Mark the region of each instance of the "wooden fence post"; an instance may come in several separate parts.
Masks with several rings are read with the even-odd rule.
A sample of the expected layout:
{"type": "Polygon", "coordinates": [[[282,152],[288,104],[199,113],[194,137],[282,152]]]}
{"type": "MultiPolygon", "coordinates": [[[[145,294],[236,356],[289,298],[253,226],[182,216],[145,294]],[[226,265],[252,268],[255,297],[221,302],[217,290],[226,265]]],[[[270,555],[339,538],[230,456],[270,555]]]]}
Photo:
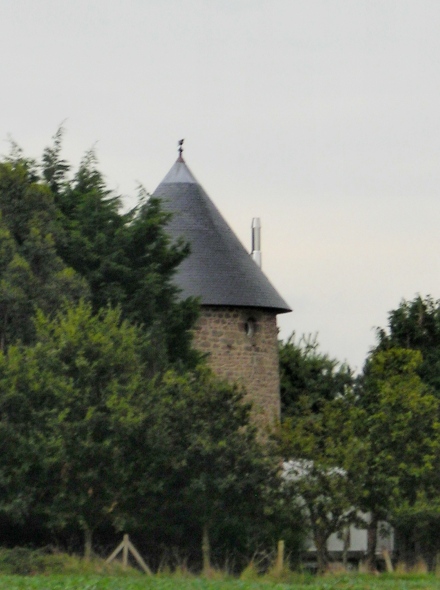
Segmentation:
{"type": "Polygon", "coordinates": [[[277,551],[277,555],[275,567],[275,572],[278,576],[282,573],[284,566],[284,553],[285,545],[284,540],[279,540],[278,542],[277,551]]]}
{"type": "Polygon", "coordinates": [[[394,571],[390,555],[388,550],[387,549],[383,549],[382,553],[385,563],[387,572],[391,573],[394,571]]]}
{"type": "Polygon", "coordinates": [[[108,558],[107,557],[106,563],[111,563],[122,550],[122,563],[124,570],[128,565],[128,555],[130,551],[136,561],[143,570],[143,571],[149,575],[153,575],[151,571],[135,547],[131,542],[128,534],[124,534],[123,540],[116,548],[108,558]]]}
{"type": "Polygon", "coordinates": [[[128,564],[128,552],[129,548],[128,544],[129,542],[129,538],[128,534],[124,534],[123,539],[122,556],[122,560],[123,568],[126,569],[128,564]]]}

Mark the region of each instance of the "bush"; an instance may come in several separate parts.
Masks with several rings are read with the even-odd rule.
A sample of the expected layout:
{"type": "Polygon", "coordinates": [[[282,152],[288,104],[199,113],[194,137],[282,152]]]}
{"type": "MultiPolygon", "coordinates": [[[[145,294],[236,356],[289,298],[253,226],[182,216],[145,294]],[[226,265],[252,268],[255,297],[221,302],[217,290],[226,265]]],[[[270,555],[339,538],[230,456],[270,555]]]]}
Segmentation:
{"type": "Polygon", "coordinates": [[[11,549],[0,549],[0,572],[3,574],[10,574],[27,575],[35,573],[41,573],[44,569],[43,565],[44,557],[42,550],[33,550],[22,547],[18,547],[11,549]]]}
{"type": "Polygon", "coordinates": [[[47,574],[115,574],[120,575],[127,574],[132,575],[141,574],[139,570],[129,567],[124,569],[121,563],[116,561],[108,564],[102,559],[96,558],[87,562],[77,556],[56,551],[51,548],[37,549],[33,549],[22,547],[16,547],[12,549],[0,548],[0,575],[24,575],[47,574]]]}

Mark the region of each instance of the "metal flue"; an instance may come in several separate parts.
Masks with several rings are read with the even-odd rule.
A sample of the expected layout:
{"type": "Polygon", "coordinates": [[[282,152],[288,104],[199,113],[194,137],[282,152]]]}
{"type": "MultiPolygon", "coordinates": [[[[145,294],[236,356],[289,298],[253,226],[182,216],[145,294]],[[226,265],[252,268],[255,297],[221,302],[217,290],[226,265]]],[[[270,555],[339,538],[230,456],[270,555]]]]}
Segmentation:
{"type": "Polygon", "coordinates": [[[252,232],[252,250],[251,255],[256,264],[261,268],[262,264],[261,243],[261,225],[260,218],[257,217],[252,219],[252,226],[251,224],[252,232]]]}

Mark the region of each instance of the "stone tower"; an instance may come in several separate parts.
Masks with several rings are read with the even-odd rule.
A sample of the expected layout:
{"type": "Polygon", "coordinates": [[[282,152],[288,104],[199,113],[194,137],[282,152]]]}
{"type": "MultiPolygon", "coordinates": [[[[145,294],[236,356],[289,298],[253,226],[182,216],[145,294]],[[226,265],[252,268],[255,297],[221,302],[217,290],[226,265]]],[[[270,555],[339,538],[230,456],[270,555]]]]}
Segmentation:
{"type": "Polygon", "coordinates": [[[243,384],[252,403],[255,416],[267,421],[279,416],[280,409],[278,352],[276,315],[291,310],[232,231],[204,190],[195,178],[184,161],[180,149],[180,156],[158,187],[153,195],[161,200],[163,209],[174,214],[167,227],[172,238],[182,237],[190,243],[191,253],[179,268],[176,279],[184,297],[194,296],[199,298],[201,305],[201,313],[195,333],[194,342],[196,348],[209,356],[209,364],[220,377],[243,384]]]}

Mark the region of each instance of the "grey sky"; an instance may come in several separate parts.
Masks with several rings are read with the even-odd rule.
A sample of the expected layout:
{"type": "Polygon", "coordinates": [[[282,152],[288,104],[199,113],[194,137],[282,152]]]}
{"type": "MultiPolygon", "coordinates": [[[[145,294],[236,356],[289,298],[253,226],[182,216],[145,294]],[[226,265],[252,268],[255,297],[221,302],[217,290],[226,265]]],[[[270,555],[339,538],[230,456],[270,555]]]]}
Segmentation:
{"type": "Polygon", "coordinates": [[[76,164],[87,149],[96,143],[100,165],[111,187],[127,195],[127,203],[133,203],[138,180],[152,192],[176,159],[177,140],[184,136],[186,162],[246,246],[250,243],[250,218],[260,215],[263,227],[263,269],[295,312],[280,318],[281,335],[318,331],[322,349],[360,369],[374,338],[374,326],[385,326],[388,311],[418,292],[440,298],[439,220],[440,216],[440,1],[432,0],[97,0],[0,0],[0,136],[6,153],[8,132],[30,155],[38,157],[61,122],[66,120],[65,157],[76,164]]]}

